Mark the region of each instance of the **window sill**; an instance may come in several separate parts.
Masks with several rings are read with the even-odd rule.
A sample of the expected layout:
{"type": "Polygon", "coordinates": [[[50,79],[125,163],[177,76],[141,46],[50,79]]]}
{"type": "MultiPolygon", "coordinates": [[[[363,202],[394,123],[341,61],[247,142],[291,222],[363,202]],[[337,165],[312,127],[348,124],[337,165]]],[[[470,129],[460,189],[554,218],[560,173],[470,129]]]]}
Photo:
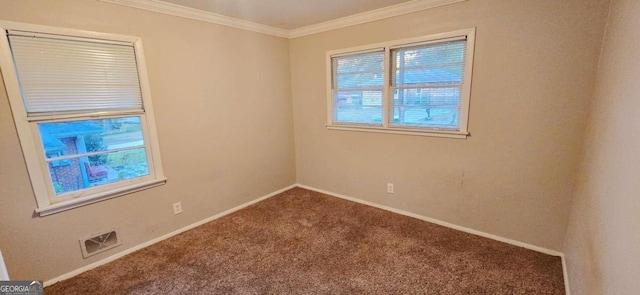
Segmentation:
{"type": "Polygon", "coordinates": [[[120,188],[81,198],[68,200],[61,202],[52,204],[43,208],[38,208],[34,211],[42,217],[79,207],[113,198],[136,192],[166,184],[166,178],[161,178],[134,184],[130,186],[120,188]]]}
{"type": "Polygon", "coordinates": [[[364,126],[352,126],[344,125],[346,126],[336,125],[326,125],[327,129],[332,130],[352,131],[361,132],[388,133],[388,134],[409,135],[418,136],[437,137],[450,138],[461,139],[465,139],[471,134],[457,131],[433,130],[421,130],[406,128],[391,128],[364,126]]]}

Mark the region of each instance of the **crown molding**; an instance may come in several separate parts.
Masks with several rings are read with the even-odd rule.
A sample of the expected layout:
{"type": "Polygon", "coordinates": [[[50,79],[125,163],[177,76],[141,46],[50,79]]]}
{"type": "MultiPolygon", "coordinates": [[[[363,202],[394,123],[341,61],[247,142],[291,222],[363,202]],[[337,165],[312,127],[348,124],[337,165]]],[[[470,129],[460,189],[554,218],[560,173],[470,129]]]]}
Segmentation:
{"type": "Polygon", "coordinates": [[[295,38],[318,33],[346,27],[365,23],[424,10],[466,1],[468,0],[414,0],[365,12],[312,25],[290,30],[289,33],[289,38],[295,38]]]}
{"type": "Polygon", "coordinates": [[[332,20],[291,30],[287,30],[230,17],[210,12],[174,4],[158,0],[97,0],[103,2],[122,5],[170,15],[192,19],[241,29],[286,38],[295,38],[318,33],[356,25],[392,17],[461,2],[469,0],[414,0],[345,17],[332,20]]]}
{"type": "Polygon", "coordinates": [[[226,16],[214,13],[183,6],[157,0],[97,0],[103,2],[122,5],[150,11],[186,18],[227,26],[250,31],[257,32],[280,37],[289,38],[289,31],[282,29],[226,16]]]}

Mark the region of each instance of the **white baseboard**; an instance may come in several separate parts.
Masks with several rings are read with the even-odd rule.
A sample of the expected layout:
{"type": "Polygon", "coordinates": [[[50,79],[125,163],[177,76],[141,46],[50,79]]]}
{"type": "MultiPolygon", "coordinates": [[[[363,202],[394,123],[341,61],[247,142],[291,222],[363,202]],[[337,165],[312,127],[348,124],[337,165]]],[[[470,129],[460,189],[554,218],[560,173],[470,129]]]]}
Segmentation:
{"type": "Polygon", "coordinates": [[[90,270],[108,263],[134,252],[147,247],[164,240],[191,229],[227,215],[244,208],[274,196],[297,186],[298,185],[294,184],[273,192],[249,202],[240,205],[202,220],[171,232],[123,251],[111,256],[85,266],[44,282],[44,286],[49,286],[61,281],[68,279],[90,270]]]}
{"type": "Polygon", "coordinates": [[[565,286],[566,294],[570,295],[566,264],[565,259],[565,255],[561,252],[541,247],[495,235],[477,230],[458,225],[410,212],[374,203],[332,192],[312,187],[298,183],[298,187],[314,191],[347,200],[374,207],[384,210],[436,224],[456,230],[487,238],[524,248],[550,255],[560,257],[562,262],[564,282],[565,286]]]}

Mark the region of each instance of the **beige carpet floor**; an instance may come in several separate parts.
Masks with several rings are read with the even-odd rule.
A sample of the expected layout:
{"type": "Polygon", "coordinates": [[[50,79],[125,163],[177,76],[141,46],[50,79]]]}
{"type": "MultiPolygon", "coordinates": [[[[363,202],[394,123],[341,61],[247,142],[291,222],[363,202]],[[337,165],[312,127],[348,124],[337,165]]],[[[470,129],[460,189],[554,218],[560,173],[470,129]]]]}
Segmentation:
{"type": "Polygon", "coordinates": [[[44,289],[46,294],[564,294],[563,275],[560,257],[551,256],[465,233],[375,208],[298,188],[294,188],[276,196],[136,252],[110,263],[44,289]]]}

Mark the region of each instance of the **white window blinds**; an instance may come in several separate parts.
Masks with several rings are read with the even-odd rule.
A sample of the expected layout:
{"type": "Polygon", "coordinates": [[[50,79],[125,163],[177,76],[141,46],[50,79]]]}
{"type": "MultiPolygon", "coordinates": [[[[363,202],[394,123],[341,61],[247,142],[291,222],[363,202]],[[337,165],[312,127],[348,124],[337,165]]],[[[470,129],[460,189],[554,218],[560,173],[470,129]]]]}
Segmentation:
{"type": "Polygon", "coordinates": [[[405,46],[391,49],[392,66],[391,77],[391,86],[390,117],[389,125],[404,127],[425,127],[439,129],[460,130],[460,116],[463,112],[461,100],[464,84],[465,70],[466,38],[453,40],[439,41],[424,44],[405,46]]]}
{"type": "Polygon", "coordinates": [[[383,112],[382,109],[382,96],[384,84],[384,58],[385,54],[384,49],[380,49],[369,52],[335,56],[332,57],[332,79],[334,114],[334,123],[351,123],[381,125],[383,112]]]}
{"type": "Polygon", "coordinates": [[[18,31],[9,31],[8,36],[21,88],[25,108],[29,117],[62,113],[89,113],[115,110],[120,111],[141,111],[143,107],[134,47],[132,43],[104,41],[96,39],[69,37],[58,35],[40,34],[18,31]]]}

